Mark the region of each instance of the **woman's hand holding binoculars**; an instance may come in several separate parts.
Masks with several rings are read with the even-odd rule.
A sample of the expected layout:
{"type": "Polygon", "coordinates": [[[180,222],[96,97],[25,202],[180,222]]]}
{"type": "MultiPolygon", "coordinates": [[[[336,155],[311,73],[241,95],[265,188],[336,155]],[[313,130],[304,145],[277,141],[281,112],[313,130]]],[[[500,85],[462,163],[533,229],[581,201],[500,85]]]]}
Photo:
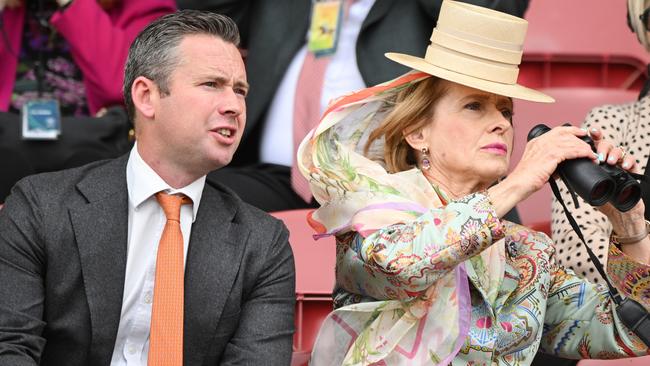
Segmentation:
{"type": "Polygon", "coordinates": [[[573,159],[585,158],[596,161],[597,157],[589,145],[579,138],[587,135],[587,131],[571,126],[561,126],[553,129],[549,128],[537,137],[528,142],[521,158],[517,165],[506,178],[488,190],[489,195],[495,206],[497,212],[500,216],[512,209],[515,205],[543,187],[552,177],[562,162],[573,159]]]}

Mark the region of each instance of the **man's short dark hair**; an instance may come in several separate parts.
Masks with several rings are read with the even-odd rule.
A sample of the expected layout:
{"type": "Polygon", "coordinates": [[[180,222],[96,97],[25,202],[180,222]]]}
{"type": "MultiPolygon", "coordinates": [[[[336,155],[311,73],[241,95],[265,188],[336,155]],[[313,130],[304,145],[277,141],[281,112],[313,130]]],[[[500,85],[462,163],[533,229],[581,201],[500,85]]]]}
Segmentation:
{"type": "Polygon", "coordinates": [[[239,47],[240,37],[237,27],[233,20],[224,15],[209,12],[193,10],[182,10],[164,16],[152,22],[140,32],[130,47],[126,63],[123,87],[123,93],[129,117],[134,121],[135,113],[135,107],[132,100],[131,89],[133,83],[137,77],[143,76],[155,82],[160,91],[161,95],[169,95],[168,81],[171,74],[180,61],[177,50],[178,46],[185,36],[202,34],[215,36],[220,38],[224,41],[239,47]]]}

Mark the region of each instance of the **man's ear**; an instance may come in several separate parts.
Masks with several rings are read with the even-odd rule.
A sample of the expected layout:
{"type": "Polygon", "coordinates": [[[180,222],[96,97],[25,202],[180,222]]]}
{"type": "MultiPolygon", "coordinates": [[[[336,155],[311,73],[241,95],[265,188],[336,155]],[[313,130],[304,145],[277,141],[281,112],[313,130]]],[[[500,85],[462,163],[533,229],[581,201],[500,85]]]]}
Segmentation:
{"type": "Polygon", "coordinates": [[[131,93],[136,114],[141,114],[144,118],[151,119],[155,118],[155,113],[157,102],[160,96],[158,87],[153,81],[143,76],[139,76],[134,81],[131,87],[131,93]]]}

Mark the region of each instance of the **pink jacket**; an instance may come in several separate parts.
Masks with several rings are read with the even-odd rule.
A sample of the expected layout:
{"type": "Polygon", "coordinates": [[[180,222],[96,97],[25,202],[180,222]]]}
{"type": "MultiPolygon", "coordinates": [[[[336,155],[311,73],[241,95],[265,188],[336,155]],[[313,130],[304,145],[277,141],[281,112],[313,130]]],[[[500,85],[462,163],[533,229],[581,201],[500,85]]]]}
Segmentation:
{"type": "MultiPolygon", "coordinates": [[[[124,66],[129,46],[140,30],[153,20],[176,9],[175,0],[125,0],[109,11],[104,11],[95,0],[75,0],[62,12],[56,12],[50,20],[51,24],[68,40],[74,61],[83,73],[89,110],[94,115],[100,108],[123,103],[122,88],[124,66]]],[[[10,53],[4,42],[0,42],[0,111],[7,111],[16,76],[17,59],[10,53]]],[[[15,9],[5,9],[1,14],[5,31],[12,49],[15,53],[20,47],[24,20],[25,8],[20,7],[15,9]]]]}

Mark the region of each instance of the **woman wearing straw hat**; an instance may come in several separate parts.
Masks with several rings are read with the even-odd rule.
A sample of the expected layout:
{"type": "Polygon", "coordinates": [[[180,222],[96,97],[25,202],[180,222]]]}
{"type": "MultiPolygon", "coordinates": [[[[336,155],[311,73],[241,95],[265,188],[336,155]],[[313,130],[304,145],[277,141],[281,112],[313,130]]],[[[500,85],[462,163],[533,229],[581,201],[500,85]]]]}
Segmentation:
{"type": "MultiPolygon", "coordinates": [[[[530,365],[538,348],[567,358],[628,357],[645,353],[648,347],[620,322],[606,288],[593,285],[557,265],[551,240],[546,235],[500,219],[514,205],[542,187],[562,160],[597,157],[579,137],[588,132],[575,127],[558,127],[529,142],[520,162],[504,180],[513,144],[512,98],[551,103],[553,98],[516,84],[527,22],[517,17],[453,1],[444,1],[424,59],[401,54],[386,54],[390,59],[410,67],[413,71],[394,80],[344,96],[330,104],[319,125],[301,144],[298,154],[301,171],[310,181],[312,192],[322,206],[309,217],[310,224],[322,235],[337,235],[336,287],[334,297],[336,310],[324,321],[312,354],[312,365],[530,365]]],[[[611,246],[609,274],[619,283],[625,268],[640,267],[650,259],[648,247],[633,260],[611,246]]],[[[604,140],[597,140],[597,151],[616,156],[622,152],[604,140]]],[[[619,289],[625,296],[645,289],[640,287],[619,289]]],[[[632,170],[635,162],[625,159],[632,170]]]]}

